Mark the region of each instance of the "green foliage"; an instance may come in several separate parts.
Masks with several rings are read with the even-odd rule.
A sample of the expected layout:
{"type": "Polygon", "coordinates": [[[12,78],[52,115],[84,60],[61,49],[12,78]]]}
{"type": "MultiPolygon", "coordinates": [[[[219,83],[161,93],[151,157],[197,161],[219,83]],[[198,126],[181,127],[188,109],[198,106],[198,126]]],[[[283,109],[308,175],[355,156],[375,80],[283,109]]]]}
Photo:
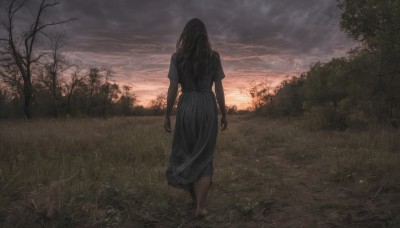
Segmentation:
{"type": "Polygon", "coordinates": [[[299,77],[293,77],[287,80],[284,80],[275,90],[274,95],[270,98],[271,100],[270,104],[268,104],[266,108],[266,112],[274,116],[297,116],[303,114],[304,110],[302,106],[302,103],[304,99],[302,94],[300,90],[304,83],[304,76],[299,77]]]}
{"type": "MultiPolygon", "coordinates": [[[[366,79],[368,83],[374,83],[374,86],[370,86],[366,89],[372,89],[370,99],[373,107],[373,111],[379,122],[388,122],[399,121],[400,111],[400,94],[398,91],[400,87],[400,22],[400,2],[395,0],[380,1],[374,0],[361,1],[359,0],[340,0],[339,7],[342,11],[341,24],[342,28],[352,37],[361,42],[370,54],[369,58],[375,61],[370,63],[376,68],[371,72],[367,73],[371,76],[366,79]]],[[[364,67],[371,68],[371,65],[364,65],[364,67]]]]}
{"type": "Polygon", "coordinates": [[[347,75],[343,73],[346,60],[344,59],[334,59],[329,62],[325,64],[319,62],[313,65],[308,72],[305,73],[306,80],[303,86],[302,91],[305,99],[304,106],[307,110],[314,106],[323,105],[329,103],[333,103],[333,106],[337,106],[338,102],[346,96],[346,91],[347,75]]]}
{"type": "Polygon", "coordinates": [[[386,1],[366,0],[339,0],[338,6],[342,10],[341,27],[348,35],[361,43],[361,47],[352,50],[346,58],[335,58],[326,63],[317,62],[311,66],[309,70],[298,77],[283,81],[276,89],[274,93],[265,93],[262,84],[255,86],[250,90],[250,94],[258,101],[268,101],[259,103],[262,107],[256,108],[265,110],[267,114],[274,116],[290,116],[303,114],[309,129],[330,129],[363,128],[371,124],[378,123],[398,127],[400,122],[400,22],[400,2],[390,0],[386,1]]]}
{"type": "Polygon", "coordinates": [[[376,51],[384,51],[382,50],[391,51],[384,46],[391,46],[392,52],[396,52],[392,48],[399,49],[400,33],[399,34],[400,26],[399,22],[400,20],[400,2],[396,0],[387,0],[383,1],[377,0],[338,0],[338,7],[342,10],[342,14],[340,24],[343,30],[347,32],[349,36],[363,43],[368,49],[376,51]]]}
{"type": "Polygon", "coordinates": [[[320,106],[314,106],[305,112],[304,117],[308,128],[313,129],[311,130],[340,129],[345,129],[347,126],[345,120],[345,115],[339,112],[338,111],[331,103],[331,105],[327,104],[328,105],[320,106]]]}
{"type": "Polygon", "coordinates": [[[364,128],[370,123],[393,124],[395,127],[400,118],[400,100],[396,91],[400,86],[400,82],[398,78],[392,78],[389,84],[388,77],[382,75],[378,57],[366,49],[359,49],[352,52],[348,58],[334,59],[327,63],[317,63],[311,66],[310,69],[299,77],[284,81],[277,88],[271,99],[271,103],[265,106],[267,113],[273,116],[291,116],[304,114],[306,122],[311,129],[344,129],[348,127],[355,128],[364,128]]]}

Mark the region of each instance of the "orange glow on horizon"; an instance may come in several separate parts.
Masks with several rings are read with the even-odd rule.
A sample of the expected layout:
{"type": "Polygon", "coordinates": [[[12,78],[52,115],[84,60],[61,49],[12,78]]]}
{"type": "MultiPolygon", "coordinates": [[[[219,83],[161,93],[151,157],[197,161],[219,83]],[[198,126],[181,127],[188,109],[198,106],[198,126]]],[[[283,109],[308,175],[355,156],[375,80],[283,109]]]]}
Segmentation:
{"type": "MultiPolygon", "coordinates": [[[[239,77],[230,77],[226,74],[227,75],[223,82],[225,97],[225,102],[227,106],[237,105],[238,110],[244,110],[248,109],[251,105],[251,97],[249,91],[252,85],[256,84],[262,81],[268,81],[271,85],[271,91],[284,80],[288,78],[286,74],[274,75],[274,77],[262,76],[263,75],[256,77],[252,76],[252,80],[249,80],[248,77],[243,76],[239,77]]],[[[136,95],[138,100],[136,105],[141,105],[145,107],[148,107],[151,100],[155,99],[158,94],[165,93],[166,95],[168,88],[168,81],[169,80],[165,79],[165,84],[159,85],[154,85],[145,83],[140,85],[136,82],[136,86],[133,86],[132,92],[136,95]],[[147,92],[134,92],[139,89],[147,92]]]]}
{"type": "MultiPolygon", "coordinates": [[[[114,81],[118,84],[130,86],[132,88],[131,92],[136,96],[137,100],[135,105],[141,105],[148,108],[150,101],[154,99],[159,95],[167,93],[169,82],[167,75],[169,70],[171,53],[151,53],[147,54],[137,53],[130,56],[120,55],[91,54],[84,52],[69,52],[68,55],[73,59],[85,59],[97,60],[91,65],[103,65],[102,63],[108,63],[104,65],[112,67],[115,73],[114,81]]],[[[226,104],[228,106],[236,105],[239,110],[247,110],[251,105],[251,97],[249,92],[251,87],[260,82],[268,82],[271,86],[271,91],[284,80],[292,76],[299,76],[304,70],[296,64],[299,60],[286,59],[281,56],[261,55],[255,60],[249,60],[245,57],[241,58],[236,55],[224,54],[221,51],[221,60],[225,75],[223,82],[226,104]]]]}

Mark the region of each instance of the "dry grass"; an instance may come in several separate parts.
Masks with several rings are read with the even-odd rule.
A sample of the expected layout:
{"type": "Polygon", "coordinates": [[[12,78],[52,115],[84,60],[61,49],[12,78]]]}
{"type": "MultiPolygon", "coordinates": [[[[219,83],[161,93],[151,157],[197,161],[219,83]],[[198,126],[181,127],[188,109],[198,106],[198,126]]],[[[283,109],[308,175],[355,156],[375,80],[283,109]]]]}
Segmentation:
{"type": "Polygon", "coordinates": [[[213,185],[207,203],[210,214],[204,221],[192,221],[193,210],[188,203],[190,198],[184,192],[167,186],[165,178],[165,171],[169,156],[172,136],[163,131],[161,117],[145,117],[94,119],[12,121],[0,121],[0,224],[6,227],[65,226],[127,226],[150,227],[260,227],[264,225],[270,227],[394,227],[400,224],[400,140],[400,133],[383,129],[373,129],[363,132],[311,131],[305,130],[300,122],[294,119],[272,119],[248,116],[231,116],[228,131],[219,133],[217,148],[215,152],[213,185]]]}

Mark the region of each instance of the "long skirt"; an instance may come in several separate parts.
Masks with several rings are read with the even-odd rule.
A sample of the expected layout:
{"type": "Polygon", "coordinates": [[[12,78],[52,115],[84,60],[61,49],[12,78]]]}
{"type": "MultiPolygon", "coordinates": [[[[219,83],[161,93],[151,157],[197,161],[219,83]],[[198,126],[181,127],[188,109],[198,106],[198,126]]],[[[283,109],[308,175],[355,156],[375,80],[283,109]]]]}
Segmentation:
{"type": "Polygon", "coordinates": [[[206,92],[190,91],[192,92],[183,92],[179,99],[178,103],[175,127],[172,143],[172,151],[170,156],[169,165],[166,172],[168,184],[175,187],[184,189],[188,191],[192,188],[194,183],[202,177],[208,176],[212,178],[210,185],[212,185],[213,165],[213,158],[218,130],[217,107],[215,95],[211,90],[206,92]]]}

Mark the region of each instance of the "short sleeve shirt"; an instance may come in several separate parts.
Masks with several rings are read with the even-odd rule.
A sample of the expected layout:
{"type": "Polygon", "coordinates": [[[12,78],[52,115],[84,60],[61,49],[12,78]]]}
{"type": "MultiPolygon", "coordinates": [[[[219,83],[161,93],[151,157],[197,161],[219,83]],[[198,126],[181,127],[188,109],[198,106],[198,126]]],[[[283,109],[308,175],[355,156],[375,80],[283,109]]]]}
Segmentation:
{"type": "MultiPolygon", "coordinates": [[[[179,77],[179,72],[177,66],[177,64],[176,53],[173,53],[171,57],[169,70],[168,74],[168,78],[172,81],[178,83],[180,82],[179,77]]],[[[213,78],[212,76],[212,81],[219,81],[225,78],[224,70],[223,70],[220,58],[219,59],[219,55],[217,55],[217,72],[215,76],[213,78]]]]}
{"type": "Polygon", "coordinates": [[[171,81],[173,81],[177,83],[179,82],[179,76],[177,66],[176,57],[176,53],[172,54],[170,62],[170,66],[169,70],[168,77],[171,81]]]}
{"type": "Polygon", "coordinates": [[[223,79],[224,78],[225,78],[224,70],[223,70],[221,62],[219,55],[216,56],[218,56],[217,61],[218,61],[217,64],[218,64],[217,69],[217,73],[214,79],[214,81],[219,81],[223,79]]]}

